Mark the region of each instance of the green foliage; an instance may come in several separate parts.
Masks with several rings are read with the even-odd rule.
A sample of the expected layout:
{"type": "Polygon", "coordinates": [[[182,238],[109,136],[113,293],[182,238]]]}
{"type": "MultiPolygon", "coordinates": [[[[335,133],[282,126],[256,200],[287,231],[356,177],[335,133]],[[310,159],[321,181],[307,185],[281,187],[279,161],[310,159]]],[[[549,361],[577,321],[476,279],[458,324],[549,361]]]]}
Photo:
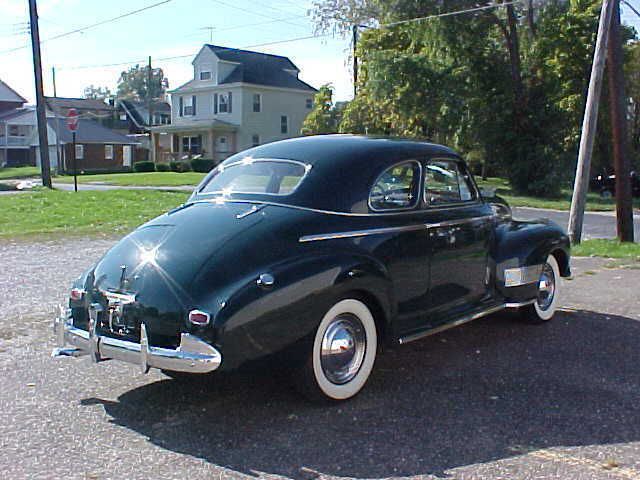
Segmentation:
{"type": "MultiPolygon", "coordinates": [[[[525,8],[525,3],[468,14],[443,17],[380,28],[361,29],[357,55],[359,60],[358,95],[345,109],[339,127],[341,132],[393,135],[420,138],[452,146],[465,155],[472,153],[472,166],[476,172],[484,168],[490,173],[508,177],[515,193],[556,198],[573,175],[601,2],[597,0],[550,0],[546,2],[534,2],[531,9],[525,8]]],[[[383,24],[474,7],[478,4],[470,0],[447,1],[445,9],[437,2],[418,2],[410,0],[316,0],[316,22],[320,30],[327,30],[331,24],[339,31],[346,31],[345,19],[358,18],[363,22],[383,24]]],[[[603,133],[596,144],[596,165],[609,161],[610,137],[603,133]]],[[[601,107],[601,130],[608,130],[608,111],[601,107]]]]}
{"type": "Polygon", "coordinates": [[[101,100],[106,101],[113,98],[113,94],[108,87],[97,87],[92,84],[87,87],[85,87],[83,93],[83,97],[87,99],[97,99],[101,100]]]}
{"type": "Polygon", "coordinates": [[[157,164],[156,165],[156,171],[161,172],[167,172],[171,171],[171,168],[169,164],[165,163],[159,163],[157,164]]]}
{"type": "Polygon", "coordinates": [[[156,169],[154,162],[150,161],[141,161],[133,164],[133,168],[135,172],[154,172],[156,169]]]}
{"type": "Polygon", "coordinates": [[[179,173],[188,172],[192,170],[191,165],[188,161],[171,161],[169,165],[170,165],[171,171],[179,173]]]}
{"type": "Polygon", "coordinates": [[[207,173],[213,169],[216,163],[214,160],[210,159],[200,158],[192,159],[190,163],[191,167],[194,172],[207,173]]]}
{"type": "Polygon", "coordinates": [[[329,84],[325,84],[319,90],[314,99],[314,105],[312,110],[304,121],[300,132],[304,135],[324,134],[335,133],[338,131],[338,120],[339,112],[332,100],[333,94],[333,89],[329,84]]]}
{"type": "Polygon", "coordinates": [[[151,99],[157,99],[161,97],[168,86],[162,68],[151,68],[151,81],[150,86],[148,77],[149,67],[145,66],[136,65],[122,72],[118,81],[117,90],[117,94],[118,98],[129,99],[139,101],[147,101],[151,99]]]}

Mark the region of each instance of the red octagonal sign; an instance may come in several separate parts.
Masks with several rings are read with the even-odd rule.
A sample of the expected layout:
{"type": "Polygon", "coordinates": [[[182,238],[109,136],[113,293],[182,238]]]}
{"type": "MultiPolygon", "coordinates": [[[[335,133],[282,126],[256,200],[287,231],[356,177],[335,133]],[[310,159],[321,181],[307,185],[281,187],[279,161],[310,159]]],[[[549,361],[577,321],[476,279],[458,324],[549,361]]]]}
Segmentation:
{"type": "Polygon", "coordinates": [[[73,132],[77,131],[79,118],[78,117],[78,113],[76,109],[74,108],[70,108],[67,113],[66,122],[67,128],[72,132],[73,132]]]}

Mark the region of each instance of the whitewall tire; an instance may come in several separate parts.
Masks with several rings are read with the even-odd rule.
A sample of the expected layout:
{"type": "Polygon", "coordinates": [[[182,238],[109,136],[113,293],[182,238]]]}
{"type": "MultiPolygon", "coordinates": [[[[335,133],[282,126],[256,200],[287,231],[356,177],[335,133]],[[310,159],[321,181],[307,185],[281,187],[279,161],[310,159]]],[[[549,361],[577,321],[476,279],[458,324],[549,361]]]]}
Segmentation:
{"type": "Polygon", "coordinates": [[[307,360],[299,373],[299,385],[306,396],[316,400],[346,400],[356,395],[364,386],[373,368],[377,350],[377,332],[374,318],[370,310],[362,301],[352,298],[346,298],[337,302],[326,312],[316,330],[311,351],[307,360]]]}
{"type": "Polygon", "coordinates": [[[533,304],[523,308],[523,312],[528,320],[535,322],[545,322],[551,320],[560,305],[561,298],[560,285],[560,271],[558,263],[554,256],[551,253],[547,258],[543,266],[538,284],[538,296],[533,304]]]}

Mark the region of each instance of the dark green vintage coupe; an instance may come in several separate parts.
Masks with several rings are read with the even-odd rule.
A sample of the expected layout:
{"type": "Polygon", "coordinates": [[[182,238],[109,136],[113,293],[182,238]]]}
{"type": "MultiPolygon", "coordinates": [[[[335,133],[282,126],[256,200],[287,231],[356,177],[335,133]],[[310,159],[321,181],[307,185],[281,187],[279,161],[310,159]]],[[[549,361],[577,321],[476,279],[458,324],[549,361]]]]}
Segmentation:
{"type": "Polygon", "coordinates": [[[369,377],[380,345],[403,344],[506,308],[519,308],[530,320],[549,321],[558,307],[560,277],[570,275],[568,238],[557,225],[547,221],[525,222],[512,220],[507,204],[482,196],[462,159],[447,147],[414,141],[334,135],[287,140],[260,146],[232,156],[209,173],[185,204],[147,223],[124,238],[73,284],[68,306],[55,321],[59,355],[89,355],[95,362],[113,358],[140,365],[145,372],[152,366],[175,376],[231,369],[280,357],[303,391],[310,397],[341,400],[357,395],[369,377]]]}

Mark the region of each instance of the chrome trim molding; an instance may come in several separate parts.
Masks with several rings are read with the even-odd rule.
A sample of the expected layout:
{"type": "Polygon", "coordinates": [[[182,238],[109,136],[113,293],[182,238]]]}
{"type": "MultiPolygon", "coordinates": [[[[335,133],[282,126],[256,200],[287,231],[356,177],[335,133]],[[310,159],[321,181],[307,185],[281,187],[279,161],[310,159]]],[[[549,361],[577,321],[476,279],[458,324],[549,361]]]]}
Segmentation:
{"type": "Polygon", "coordinates": [[[490,215],[481,216],[456,220],[445,221],[437,223],[433,223],[412,225],[366,229],[341,232],[334,232],[323,234],[306,235],[299,238],[300,243],[325,240],[351,238],[407,231],[426,230],[433,228],[437,228],[465,224],[484,219],[494,217],[490,215]]]}
{"type": "Polygon", "coordinates": [[[505,287],[514,287],[531,284],[538,282],[539,280],[543,265],[535,265],[512,268],[505,268],[503,271],[503,278],[505,287]]]}
{"type": "Polygon", "coordinates": [[[141,342],[137,343],[96,334],[96,315],[97,309],[93,308],[91,313],[89,331],[73,326],[71,312],[60,308],[60,315],[54,319],[54,333],[59,347],[52,352],[52,356],[70,356],[77,357],[89,354],[95,362],[111,359],[115,359],[130,363],[139,365],[143,372],[147,372],[151,367],[167,370],[195,373],[206,373],[216,370],[222,364],[222,356],[215,348],[189,333],[182,333],[178,349],[149,346],[146,324],[141,324],[141,342]]]}
{"type": "Polygon", "coordinates": [[[436,334],[449,329],[469,322],[483,317],[502,310],[506,308],[506,304],[500,304],[487,308],[487,309],[464,316],[454,322],[439,326],[429,330],[399,338],[398,341],[399,344],[405,344],[429,336],[436,334]]]}
{"type": "Polygon", "coordinates": [[[511,309],[518,308],[533,304],[536,302],[536,299],[532,299],[530,300],[519,302],[509,302],[505,303],[505,308],[511,309]]]}
{"type": "MultiPolygon", "coordinates": [[[[260,200],[241,199],[225,198],[221,196],[213,198],[205,198],[188,201],[184,204],[199,203],[211,203],[215,204],[234,203],[256,204],[261,205],[288,208],[317,213],[342,216],[357,217],[374,217],[398,215],[403,215],[422,214],[433,211],[456,209],[465,209],[478,206],[483,203],[479,201],[468,204],[460,205],[456,204],[447,206],[428,207],[424,209],[417,209],[398,211],[371,213],[360,213],[333,211],[276,202],[260,200]]],[[[212,194],[201,194],[204,195],[214,195],[212,194]]]]}

